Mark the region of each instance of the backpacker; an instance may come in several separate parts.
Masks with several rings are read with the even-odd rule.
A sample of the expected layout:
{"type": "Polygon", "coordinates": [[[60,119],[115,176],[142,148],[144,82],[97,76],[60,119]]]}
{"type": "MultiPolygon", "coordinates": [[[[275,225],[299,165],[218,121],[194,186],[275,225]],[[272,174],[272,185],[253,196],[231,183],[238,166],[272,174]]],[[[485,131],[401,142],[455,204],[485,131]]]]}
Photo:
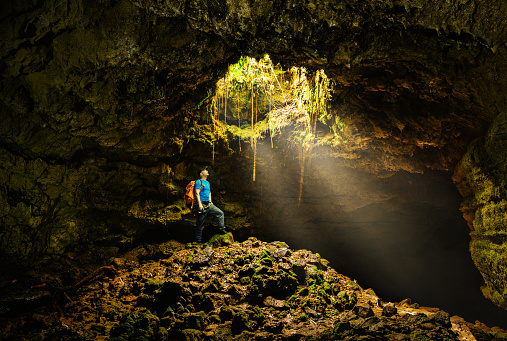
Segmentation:
{"type": "MultiPolygon", "coordinates": [[[[192,210],[195,202],[196,201],[195,190],[195,182],[197,181],[191,181],[186,187],[186,191],[184,197],[184,201],[186,206],[192,210]]],[[[202,183],[201,181],[201,185],[202,187],[202,183]]],[[[202,180],[197,180],[200,181],[202,180]]]]}

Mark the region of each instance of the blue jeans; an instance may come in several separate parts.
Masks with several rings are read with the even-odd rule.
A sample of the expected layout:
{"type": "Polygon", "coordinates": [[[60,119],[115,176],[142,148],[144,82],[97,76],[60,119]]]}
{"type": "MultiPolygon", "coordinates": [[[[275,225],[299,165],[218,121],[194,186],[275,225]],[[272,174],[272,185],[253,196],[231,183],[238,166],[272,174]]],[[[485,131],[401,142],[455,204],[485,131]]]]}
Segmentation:
{"type": "Polygon", "coordinates": [[[200,211],[196,212],[197,219],[195,229],[195,241],[200,243],[202,238],[202,232],[206,218],[209,215],[216,216],[218,223],[218,227],[220,232],[225,231],[224,218],[224,212],[214,205],[210,204],[204,205],[203,203],[204,211],[200,211]]]}

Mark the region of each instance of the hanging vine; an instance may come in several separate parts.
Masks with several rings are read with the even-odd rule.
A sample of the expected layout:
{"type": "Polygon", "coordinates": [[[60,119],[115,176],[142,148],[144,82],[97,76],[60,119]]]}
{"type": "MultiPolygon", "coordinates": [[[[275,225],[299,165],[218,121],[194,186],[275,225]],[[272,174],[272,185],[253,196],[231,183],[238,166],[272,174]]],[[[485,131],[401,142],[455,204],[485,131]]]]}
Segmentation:
{"type": "MultiPolygon", "coordinates": [[[[228,74],[218,82],[212,103],[213,137],[213,160],[215,152],[215,139],[219,137],[218,129],[222,129],[227,134],[238,137],[238,148],[240,153],[242,140],[249,141],[253,155],[252,181],[256,181],[257,151],[257,140],[269,133],[272,149],[274,144],[273,137],[282,131],[288,131],[290,143],[297,148],[300,171],[299,196],[298,203],[301,202],[303,188],[305,167],[310,164],[313,148],[318,143],[317,134],[318,122],[329,123],[329,116],[327,110],[327,103],[330,97],[331,87],[330,82],[323,70],[318,70],[308,73],[306,69],[293,67],[289,70],[283,70],[280,65],[274,65],[268,55],[258,60],[248,57],[241,57],[238,63],[229,66],[228,74]],[[229,100],[233,105],[228,105],[229,100]]],[[[333,124],[334,134],[338,134],[333,124]]]]}

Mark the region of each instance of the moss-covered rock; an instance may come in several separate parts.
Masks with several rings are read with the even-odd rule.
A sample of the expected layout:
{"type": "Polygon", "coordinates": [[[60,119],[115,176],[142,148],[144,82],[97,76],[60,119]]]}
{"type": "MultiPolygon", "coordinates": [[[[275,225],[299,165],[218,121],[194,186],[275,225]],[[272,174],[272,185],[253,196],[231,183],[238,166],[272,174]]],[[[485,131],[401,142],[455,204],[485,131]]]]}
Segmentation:
{"type": "Polygon", "coordinates": [[[507,149],[501,147],[505,145],[505,137],[507,122],[507,115],[504,113],[496,118],[485,138],[478,139],[471,145],[468,151],[463,157],[454,178],[465,198],[462,209],[472,229],[470,248],[472,259],[483,276],[485,284],[481,289],[485,297],[489,299],[502,308],[507,309],[507,252],[507,227],[505,223],[507,219],[507,179],[505,175],[505,161],[507,157],[507,149]]]}
{"type": "MultiPolygon", "coordinates": [[[[431,340],[458,340],[453,330],[463,332],[468,328],[465,321],[454,320],[451,325],[449,314],[434,308],[418,308],[407,300],[401,303],[381,303],[372,289],[364,290],[350,279],[328,267],[317,272],[324,280],[321,284],[300,283],[289,271],[279,268],[279,264],[313,260],[315,255],[308,251],[295,251],[279,257],[271,267],[257,264],[262,252],[275,254],[274,243],[265,243],[258,240],[249,240],[242,243],[213,248],[212,261],[193,270],[187,256],[208,253],[211,247],[198,246],[179,250],[169,258],[156,261],[114,260],[117,269],[113,278],[99,277],[75,294],[72,301],[66,301],[61,317],[65,325],[59,324],[61,334],[55,333],[53,338],[46,337],[55,331],[52,315],[45,316],[42,301],[39,307],[41,314],[38,318],[39,330],[19,332],[31,326],[22,323],[23,318],[10,321],[9,329],[0,332],[0,336],[10,340],[15,336],[38,336],[38,339],[57,340],[59,335],[78,341],[102,339],[118,340],[152,340],[156,341],[218,339],[222,340],[295,338],[310,340],[415,340],[427,338],[431,340]],[[241,283],[240,268],[233,263],[236,255],[252,255],[250,262],[242,266],[254,270],[251,283],[241,283]],[[389,314],[385,314],[387,305],[392,307],[389,314]]],[[[493,332],[503,335],[501,329],[490,330],[477,324],[473,331],[474,335],[493,332]]],[[[304,268],[310,271],[315,265],[307,263],[304,268]]]]}
{"type": "Polygon", "coordinates": [[[222,234],[224,235],[217,234],[212,237],[207,243],[207,244],[215,246],[222,246],[229,245],[233,243],[234,243],[234,239],[233,234],[229,232],[230,233],[222,234]]]}
{"type": "Polygon", "coordinates": [[[160,328],[160,322],[159,318],[148,311],[143,313],[136,311],[123,317],[118,326],[112,328],[110,335],[111,335],[109,340],[114,341],[126,340],[143,339],[149,340],[154,339],[163,339],[165,333],[160,328]]]}

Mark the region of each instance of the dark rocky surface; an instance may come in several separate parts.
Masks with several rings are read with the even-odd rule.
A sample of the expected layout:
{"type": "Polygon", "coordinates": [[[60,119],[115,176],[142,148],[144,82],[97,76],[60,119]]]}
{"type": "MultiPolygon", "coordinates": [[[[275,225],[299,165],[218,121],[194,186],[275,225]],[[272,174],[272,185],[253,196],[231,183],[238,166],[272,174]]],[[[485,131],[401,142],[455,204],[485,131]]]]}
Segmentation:
{"type": "Polygon", "coordinates": [[[97,272],[67,294],[61,296],[61,301],[35,308],[35,313],[26,316],[21,309],[17,318],[2,319],[2,337],[9,339],[52,340],[309,340],[500,340],[507,338],[507,334],[499,328],[491,329],[479,323],[471,324],[436,308],[421,307],[408,299],[398,303],[382,302],[372,289],[364,289],[355,281],[338,273],[319,255],[306,250],[292,250],[283,242],[266,243],[253,238],[241,243],[234,242],[231,234],[215,237],[209,244],[192,245],[158,259],[157,254],[139,249],[120,258],[114,258],[106,271],[97,272]],[[151,258],[139,261],[139,256],[151,258]]]}

